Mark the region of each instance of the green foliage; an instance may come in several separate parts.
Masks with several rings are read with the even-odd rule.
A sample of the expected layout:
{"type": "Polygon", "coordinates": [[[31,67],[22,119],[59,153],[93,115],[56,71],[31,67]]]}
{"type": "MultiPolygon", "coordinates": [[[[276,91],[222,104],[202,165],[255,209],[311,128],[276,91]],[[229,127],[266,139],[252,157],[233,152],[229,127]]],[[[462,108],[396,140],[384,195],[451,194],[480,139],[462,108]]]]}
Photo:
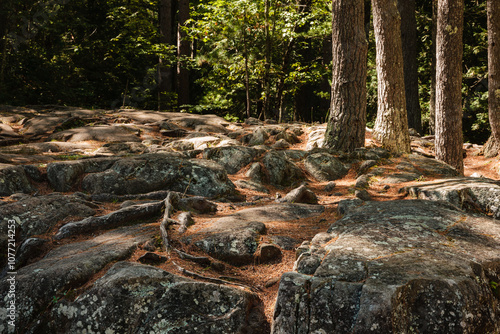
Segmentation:
{"type": "MultiPolygon", "coordinates": [[[[158,60],[161,56],[163,66],[175,66],[178,61],[191,70],[191,105],[182,107],[196,113],[216,113],[234,121],[246,117],[246,73],[248,80],[252,116],[259,116],[267,103],[272,117],[276,117],[281,107],[285,120],[322,121],[326,116],[330,100],[331,66],[331,0],[270,0],[269,17],[264,16],[266,0],[220,0],[190,1],[191,17],[184,28],[194,48],[192,56],[178,58],[175,46],[160,43],[158,14],[159,0],[2,0],[0,7],[0,103],[19,105],[40,104],[54,104],[109,108],[118,107],[157,109],[159,97],[177,106],[176,92],[158,93],[158,60]],[[266,45],[270,45],[270,55],[266,58],[266,45]],[[270,36],[266,40],[266,26],[270,36]]],[[[468,142],[483,143],[489,136],[487,97],[487,53],[486,0],[465,1],[463,81],[464,138],[468,142]]],[[[428,129],[432,51],[432,0],[417,3],[418,57],[419,91],[425,129],[428,129]]],[[[377,110],[377,84],[374,35],[372,30],[369,35],[367,86],[367,125],[373,127],[377,110]]]]}
{"type": "Polygon", "coordinates": [[[317,96],[329,99],[328,93],[318,88],[319,83],[327,78],[331,71],[328,65],[324,66],[324,60],[321,55],[312,61],[305,59],[304,54],[321,49],[325,40],[330,34],[331,27],[328,1],[313,1],[310,12],[304,13],[299,11],[294,1],[271,1],[269,17],[267,23],[264,14],[265,2],[244,0],[234,1],[217,0],[202,3],[197,6],[193,15],[190,27],[190,36],[199,41],[197,62],[198,72],[196,82],[198,101],[195,103],[207,109],[244,117],[246,96],[245,89],[246,61],[248,68],[249,83],[252,105],[252,112],[256,117],[260,113],[265,99],[266,61],[265,56],[266,40],[265,27],[269,25],[271,49],[269,72],[270,89],[269,98],[273,109],[277,109],[280,102],[277,98],[281,81],[286,103],[291,104],[294,95],[300,87],[310,84],[316,87],[317,96]]]}
{"type": "MultiPolygon", "coordinates": [[[[465,1],[464,27],[463,78],[462,90],[463,98],[463,119],[464,141],[483,144],[488,138],[490,133],[488,117],[487,92],[487,33],[486,0],[465,1]]],[[[424,1],[417,5],[417,27],[419,39],[419,52],[418,56],[419,70],[419,89],[420,103],[423,113],[424,131],[428,132],[431,72],[432,52],[432,12],[431,1],[424,1]]]]}
{"type": "Polygon", "coordinates": [[[157,2],[149,0],[96,0],[92,1],[72,0],[50,0],[44,3],[32,1],[12,3],[13,13],[7,19],[2,55],[5,72],[1,82],[2,92],[9,92],[0,96],[1,102],[15,104],[62,104],[103,107],[108,108],[113,105],[121,105],[127,85],[129,101],[147,106],[155,95],[156,84],[151,84],[151,72],[155,73],[159,54],[173,62],[173,49],[158,43],[157,14],[157,2]]]}

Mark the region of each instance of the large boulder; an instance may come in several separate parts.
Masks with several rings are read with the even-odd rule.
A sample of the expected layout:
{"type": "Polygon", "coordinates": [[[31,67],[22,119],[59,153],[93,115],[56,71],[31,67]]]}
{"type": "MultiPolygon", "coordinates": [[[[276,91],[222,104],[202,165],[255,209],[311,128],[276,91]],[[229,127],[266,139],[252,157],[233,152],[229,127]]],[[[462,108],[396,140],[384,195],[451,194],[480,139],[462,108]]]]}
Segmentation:
{"type": "Polygon", "coordinates": [[[109,193],[118,195],[144,193],[159,190],[169,190],[206,197],[214,197],[234,194],[235,189],[234,184],[228,179],[226,171],[218,164],[212,161],[200,159],[186,159],[164,154],[149,154],[133,158],[117,160],[107,171],[90,174],[84,177],[82,183],[82,189],[94,194],[101,193],[109,193]]]}
{"type": "Polygon", "coordinates": [[[327,233],[318,234],[298,259],[295,268],[299,271],[285,274],[281,280],[274,316],[273,333],[499,333],[500,304],[492,289],[492,282],[500,281],[500,222],[488,218],[469,215],[447,204],[418,200],[379,202],[364,202],[358,201],[340,202],[339,208],[345,213],[344,217],[331,225],[327,233]]]}
{"type": "Polygon", "coordinates": [[[455,179],[446,179],[438,180],[428,183],[417,185],[409,188],[410,195],[420,199],[424,199],[436,201],[445,201],[450,203],[467,211],[480,212],[490,214],[496,219],[500,219],[500,186],[498,182],[490,179],[482,178],[457,178],[455,179]]]}
{"type": "MultiPolygon", "coordinates": [[[[22,333],[56,333],[52,330],[47,331],[40,327],[47,319],[47,313],[64,295],[71,296],[71,292],[87,283],[92,277],[110,263],[128,258],[137,247],[151,238],[155,231],[152,227],[138,227],[118,229],[89,240],[65,245],[51,251],[41,260],[18,270],[15,276],[16,284],[15,293],[17,314],[16,319],[16,331],[22,333]]],[[[0,333],[7,333],[7,320],[8,310],[4,306],[0,311],[0,333]]],[[[3,278],[0,283],[0,294],[6,297],[10,287],[10,282],[3,278]]]]}
{"type": "Polygon", "coordinates": [[[155,267],[126,262],[118,262],[86,292],[73,302],[64,300],[55,305],[51,313],[53,319],[45,326],[49,333],[79,333],[85,331],[94,333],[123,333],[127,332],[140,333],[226,333],[230,334],[257,333],[265,333],[270,331],[263,312],[263,304],[257,295],[248,291],[228,286],[199,282],[164,271],[155,267]]]}
{"type": "Polygon", "coordinates": [[[269,182],[274,185],[283,186],[292,186],[297,184],[304,180],[305,176],[301,169],[293,162],[288,159],[282,151],[270,151],[263,156],[262,162],[268,174],[269,178],[269,182]]]}
{"type": "Polygon", "coordinates": [[[17,166],[5,164],[0,164],[0,196],[9,196],[15,193],[29,193],[34,191],[35,189],[31,184],[26,174],[25,169],[21,166],[17,166]]]}
{"type": "Polygon", "coordinates": [[[319,181],[332,181],[341,178],[347,174],[348,170],[341,161],[332,155],[328,153],[315,153],[308,156],[305,160],[304,164],[306,169],[313,177],[319,181]]]}
{"type": "Polygon", "coordinates": [[[213,148],[209,148],[204,150],[203,154],[203,158],[213,160],[223,166],[229,174],[235,174],[244,167],[251,163],[254,158],[260,151],[253,148],[241,146],[226,146],[228,147],[213,148]]]}

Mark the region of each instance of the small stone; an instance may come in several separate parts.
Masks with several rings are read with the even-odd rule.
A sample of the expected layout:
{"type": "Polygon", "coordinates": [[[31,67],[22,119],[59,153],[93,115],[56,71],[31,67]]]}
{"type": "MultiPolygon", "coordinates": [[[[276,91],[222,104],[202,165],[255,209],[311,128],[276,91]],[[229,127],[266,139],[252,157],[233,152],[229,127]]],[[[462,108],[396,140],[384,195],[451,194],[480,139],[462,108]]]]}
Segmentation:
{"type": "Polygon", "coordinates": [[[143,249],[147,251],[152,252],[156,250],[155,242],[152,240],[148,240],[142,247],[143,249]]]}
{"type": "Polygon", "coordinates": [[[324,189],[326,192],[330,192],[333,191],[336,186],[336,183],[332,181],[328,182],[325,186],[324,189]]]}
{"type": "Polygon", "coordinates": [[[308,241],[304,241],[296,250],[296,259],[298,259],[303,253],[307,253],[310,252],[310,242],[308,241]]]}
{"type": "Polygon", "coordinates": [[[278,246],[271,244],[264,243],[259,246],[259,248],[256,253],[256,258],[260,263],[264,263],[277,261],[281,260],[282,255],[282,251],[281,250],[278,246]]]}
{"type": "Polygon", "coordinates": [[[371,196],[368,192],[368,191],[364,189],[362,190],[356,190],[355,192],[355,196],[360,199],[364,201],[370,201],[372,200],[371,196]]]}
{"type": "Polygon", "coordinates": [[[362,175],[356,179],[356,182],[355,187],[359,189],[364,189],[369,188],[369,176],[365,175],[362,175]]]}
{"type": "Polygon", "coordinates": [[[274,285],[280,281],[280,277],[275,277],[270,279],[265,283],[264,287],[268,288],[274,285]]]}
{"type": "Polygon", "coordinates": [[[284,139],[280,139],[275,143],[271,146],[275,149],[286,149],[290,147],[290,144],[284,139]]]}
{"type": "Polygon", "coordinates": [[[314,204],[318,204],[318,199],[316,195],[308,188],[304,185],[301,185],[301,186],[289,192],[283,199],[278,199],[277,202],[299,203],[314,204]]]}

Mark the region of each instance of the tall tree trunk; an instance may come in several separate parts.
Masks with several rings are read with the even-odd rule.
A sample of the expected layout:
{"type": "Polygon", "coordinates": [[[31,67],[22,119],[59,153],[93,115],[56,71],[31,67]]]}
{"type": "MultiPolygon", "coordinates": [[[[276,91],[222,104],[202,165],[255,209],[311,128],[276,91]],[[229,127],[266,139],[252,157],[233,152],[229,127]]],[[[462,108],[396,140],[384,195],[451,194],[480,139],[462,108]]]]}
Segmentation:
{"type": "Polygon", "coordinates": [[[431,75],[430,91],[429,112],[429,134],[435,134],[435,130],[436,116],[435,112],[436,98],[436,50],[437,28],[437,4],[438,0],[432,0],[432,25],[431,32],[432,36],[431,55],[431,69],[430,67],[431,75]]]}
{"type": "Polygon", "coordinates": [[[410,153],[410,142],[406,109],[404,83],[403,60],[400,27],[400,16],[397,7],[396,2],[392,0],[372,0],[373,16],[376,47],[376,55],[378,86],[378,107],[377,116],[374,129],[374,137],[381,142],[382,146],[390,151],[395,152],[410,153]]]}
{"type": "Polygon", "coordinates": [[[488,101],[489,107],[489,120],[492,132],[487,148],[484,153],[486,157],[492,157],[498,155],[500,148],[500,19],[500,0],[488,0],[487,4],[488,26],[488,81],[489,97],[488,101]]]}
{"type": "Polygon", "coordinates": [[[398,0],[398,8],[401,18],[401,35],[404,66],[404,75],[406,106],[409,128],[415,129],[418,133],[422,133],[421,112],[419,101],[418,80],[417,47],[417,26],[415,12],[415,0],[398,0]]]}
{"type": "Polygon", "coordinates": [[[248,57],[247,34],[247,16],[246,7],[244,11],[244,16],[245,24],[243,25],[243,29],[242,33],[243,33],[244,56],[245,79],[245,83],[246,103],[246,114],[247,118],[250,118],[251,114],[250,88],[249,87],[249,74],[248,57]]]}
{"type": "Polygon", "coordinates": [[[332,4],[332,53],[333,57],[332,66],[332,91],[330,113],[325,139],[325,146],[338,150],[350,152],[357,148],[364,146],[365,138],[366,114],[366,89],[367,55],[368,46],[364,26],[364,0],[334,0],[332,4]]]}
{"type": "Polygon", "coordinates": [[[435,140],[436,158],[449,164],[462,174],[464,170],[463,161],[462,105],[461,87],[462,83],[462,64],[463,46],[462,42],[464,5],[463,0],[438,0],[438,11],[436,69],[436,136],[435,140]]]}
{"type": "Polygon", "coordinates": [[[178,21],[177,35],[178,57],[179,59],[177,67],[177,82],[178,102],[179,106],[186,105],[190,103],[189,84],[189,72],[184,63],[186,58],[190,57],[191,52],[190,49],[190,43],[184,30],[185,23],[189,18],[189,0],[179,0],[178,21]]]}
{"type": "MultiPolygon", "coordinates": [[[[174,87],[175,73],[171,65],[164,65],[164,59],[160,56],[158,70],[158,107],[160,111],[163,110],[173,108],[172,101],[169,100],[174,87]]],[[[175,22],[173,13],[174,13],[173,9],[176,6],[172,3],[176,0],[161,0],[159,6],[159,22],[160,42],[170,46],[175,45],[174,27],[173,23],[175,22]]]]}
{"type": "MultiPolygon", "coordinates": [[[[313,111],[315,99],[313,93],[315,88],[312,84],[308,83],[298,88],[294,96],[295,112],[300,119],[305,122],[313,122],[313,111]]],[[[300,53],[302,60],[302,64],[305,66],[309,66],[312,61],[317,57],[317,50],[313,50],[310,45],[310,39],[307,37],[299,37],[296,44],[298,53],[300,53]]],[[[307,15],[311,12],[312,0],[299,0],[297,3],[303,16],[307,15]]],[[[310,22],[308,21],[303,25],[297,27],[297,33],[306,33],[310,28],[310,22]]]]}
{"type": "Polygon", "coordinates": [[[271,38],[269,28],[269,18],[270,4],[270,0],[265,0],[265,62],[264,85],[264,97],[263,110],[264,118],[266,119],[271,117],[270,108],[270,76],[271,54],[271,38]]]}

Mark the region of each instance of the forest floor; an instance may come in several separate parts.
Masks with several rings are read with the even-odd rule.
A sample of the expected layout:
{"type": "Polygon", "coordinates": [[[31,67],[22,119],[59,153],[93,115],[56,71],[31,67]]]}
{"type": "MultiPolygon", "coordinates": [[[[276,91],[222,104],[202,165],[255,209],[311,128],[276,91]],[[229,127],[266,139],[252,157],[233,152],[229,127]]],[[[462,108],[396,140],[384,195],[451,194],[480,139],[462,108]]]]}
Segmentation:
{"type": "MultiPolygon", "coordinates": [[[[265,264],[255,263],[239,266],[234,266],[226,263],[223,271],[208,267],[204,267],[181,258],[174,251],[168,254],[169,260],[157,266],[167,271],[181,276],[185,273],[181,268],[202,276],[231,281],[249,287],[260,296],[265,306],[265,312],[270,324],[278,291],[279,281],[283,273],[292,271],[296,257],[296,250],[283,250],[281,259],[265,264]]],[[[334,192],[325,190],[325,185],[329,182],[319,182],[309,176],[306,185],[318,196],[319,204],[325,206],[325,210],[320,216],[285,222],[266,222],[267,234],[261,237],[264,243],[274,235],[289,236],[301,242],[311,240],[317,233],[326,231],[331,224],[340,218],[337,208],[340,201],[355,198],[354,187],[357,177],[355,165],[347,175],[337,181],[334,192]]],[[[271,194],[266,195],[245,189],[237,189],[248,201],[229,203],[217,202],[218,210],[216,214],[203,214],[194,216],[195,224],[183,236],[193,234],[207,226],[213,220],[255,205],[262,206],[274,204],[277,193],[285,195],[287,191],[266,185],[271,194]]],[[[487,159],[479,153],[480,148],[471,145],[466,149],[467,153],[464,163],[465,167],[465,176],[480,175],[487,178],[498,180],[499,176],[492,166],[498,163],[498,158],[487,159]]],[[[384,189],[385,185],[375,182],[370,185],[369,192],[374,201],[388,201],[409,198],[405,192],[399,192],[402,188],[410,186],[422,181],[433,181],[432,177],[425,176],[425,180],[419,180],[391,185],[388,189],[384,189]]],[[[207,256],[193,246],[187,246],[179,242],[180,236],[176,230],[170,230],[170,237],[175,248],[182,250],[192,255],[207,256]]],[[[47,245],[44,253],[63,244],[90,239],[93,236],[82,236],[59,241],[53,241],[47,245]]],[[[98,216],[120,209],[119,203],[105,203],[98,209],[98,216]]],[[[79,289],[84,291],[113,265],[110,264],[79,289]]],[[[36,184],[39,194],[47,194],[53,191],[46,183],[36,184]]],[[[148,251],[139,247],[130,257],[130,261],[136,261],[148,251]]],[[[402,157],[391,158],[384,167],[395,170],[402,157]]],[[[293,145],[289,149],[305,150],[306,134],[300,136],[301,142],[293,145]]],[[[371,132],[366,132],[366,147],[379,146],[371,137],[371,132]]],[[[234,182],[244,178],[245,168],[238,173],[228,177],[234,182]]],[[[430,149],[416,144],[415,148],[428,155],[434,154],[430,149]]],[[[53,235],[66,221],[65,220],[53,228],[53,235]]],[[[150,223],[159,231],[160,220],[150,223]]],[[[162,137],[160,132],[147,134],[153,137],[162,137]]],[[[167,255],[165,251],[157,249],[156,254],[167,255]]],[[[19,162],[24,163],[29,157],[23,156],[19,162]]],[[[96,143],[89,140],[86,144],[90,147],[96,143]]],[[[303,165],[297,164],[307,174],[303,165]]],[[[32,258],[33,263],[40,258],[32,258]]]]}

